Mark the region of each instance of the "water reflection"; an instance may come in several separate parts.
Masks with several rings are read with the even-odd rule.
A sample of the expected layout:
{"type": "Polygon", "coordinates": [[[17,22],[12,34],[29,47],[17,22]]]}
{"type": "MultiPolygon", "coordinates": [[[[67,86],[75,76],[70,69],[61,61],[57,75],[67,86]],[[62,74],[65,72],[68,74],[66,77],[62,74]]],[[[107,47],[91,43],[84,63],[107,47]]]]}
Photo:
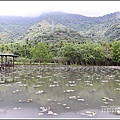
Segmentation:
{"type": "Polygon", "coordinates": [[[0,84],[3,84],[12,83],[16,82],[15,75],[17,73],[13,72],[10,72],[12,73],[0,73],[0,84]]]}
{"type": "Polygon", "coordinates": [[[23,84],[27,84],[26,89],[27,94],[35,101],[41,106],[49,106],[56,111],[60,113],[62,112],[73,111],[78,111],[86,109],[97,109],[101,110],[101,106],[107,106],[105,105],[115,106],[119,106],[120,104],[120,100],[119,102],[120,96],[119,91],[114,90],[120,86],[119,81],[114,81],[120,79],[119,71],[114,72],[110,73],[105,73],[101,72],[97,73],[91,72],[70,72],[57,69],[50,68],[48,69],[39,69],[35,68],[28,71],[23,71],[27,74],[22,75],[20,79],[22,83],[23,84]],[[103,102],[101,98],[106,97],[113,99],[115,101],[109,101],[103,102]],[[70,96],[74,96],[77,98],[75,99],[70,99],[70,96]],[[79,99],[84,99],[84,101],[83,101],[79,99]]]}
{"type": "MultiPolygon", "coordinates": [[[[86,72],[74,71],[76,72],[67,71],[57,68],[49,68],[29,67],[18,67],[15,72],[10,75],[2,75],[1,73],[0,80],[2,84],[4,84],[8,82],[15,83],[17,82],[17,89],[21,88],[20,89],[22,93],[23,91],[30,98],[40,106],[49,107],[54,110],[57,114],[68,112],[77,112],[89,109],[96,109],[101,110],[101,106],[120,106],[120,100],[119,102],[120,96],[120,90],[117,88],[120,88],[120,72],[118,71],[106,72],[100,71],[102,72],[86,72]]],[[[19,98],[21,97],[20,95],[19,98]]]]}

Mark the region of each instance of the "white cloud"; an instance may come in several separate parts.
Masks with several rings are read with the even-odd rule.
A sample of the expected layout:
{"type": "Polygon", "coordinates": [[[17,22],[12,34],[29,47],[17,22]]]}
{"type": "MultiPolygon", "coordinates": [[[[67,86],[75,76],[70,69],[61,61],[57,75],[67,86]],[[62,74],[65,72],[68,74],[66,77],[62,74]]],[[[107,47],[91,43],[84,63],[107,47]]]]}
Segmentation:
{"type": "Polygon", "coordinates": [[[72,13],[81,14],[87,16],[100,16],[114,12],[119,11],[120,11],[120,6],[119,8],[120,2],[120,1],[0,1],[0,15],[7,15],[24,16],[39,16],[40,14],[44,12],[55,11],[59,11],[72,13]]]}

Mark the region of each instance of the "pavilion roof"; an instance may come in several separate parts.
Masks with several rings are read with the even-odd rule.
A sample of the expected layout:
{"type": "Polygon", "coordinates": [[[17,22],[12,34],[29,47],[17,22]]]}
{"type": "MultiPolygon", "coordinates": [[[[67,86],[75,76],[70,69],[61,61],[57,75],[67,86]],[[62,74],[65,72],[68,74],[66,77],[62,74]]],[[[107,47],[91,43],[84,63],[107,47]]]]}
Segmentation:
{"type": "Polygon", "coordinates": [[[11,54],[7,53],[0,53],[0,56],[7,56],[14,57],[18,57],[18,55],[11,54]]]}

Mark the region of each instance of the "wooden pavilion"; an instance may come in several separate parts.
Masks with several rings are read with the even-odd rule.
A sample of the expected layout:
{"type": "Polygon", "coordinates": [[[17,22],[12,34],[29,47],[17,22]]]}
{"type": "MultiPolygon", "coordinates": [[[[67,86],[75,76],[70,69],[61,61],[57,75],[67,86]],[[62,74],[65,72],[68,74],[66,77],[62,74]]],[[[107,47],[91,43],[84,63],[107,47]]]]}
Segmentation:
{"type": "Polygon", "coordinates": [[[1,61],[0,68],[2,70],[6,70],[8,68],[9,70],[11,66],[12,67],[14,68],[15,57],[18,57],[18,55],[10,54],[6,54],[0,53],[1,60],[0,63],[1,61]],[[10,58],[11,58],[11,59],[10,60],[10,58]]]}

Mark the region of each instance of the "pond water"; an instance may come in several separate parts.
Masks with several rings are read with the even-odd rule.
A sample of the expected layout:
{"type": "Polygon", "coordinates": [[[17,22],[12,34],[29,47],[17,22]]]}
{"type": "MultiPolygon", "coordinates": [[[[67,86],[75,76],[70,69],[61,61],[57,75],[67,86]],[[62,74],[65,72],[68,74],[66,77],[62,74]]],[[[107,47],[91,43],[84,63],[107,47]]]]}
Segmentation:
{"type": "Polygon", "coordinates": [[[55,67],[48,67],[28,66],[19,66],[15,68],[14,72],[8,73],[0,73],[0,118],[92,118],[120,118],[120,70],[106,71],[102,70],[96,71],[70,71],[63,68],[55,67]]]}

